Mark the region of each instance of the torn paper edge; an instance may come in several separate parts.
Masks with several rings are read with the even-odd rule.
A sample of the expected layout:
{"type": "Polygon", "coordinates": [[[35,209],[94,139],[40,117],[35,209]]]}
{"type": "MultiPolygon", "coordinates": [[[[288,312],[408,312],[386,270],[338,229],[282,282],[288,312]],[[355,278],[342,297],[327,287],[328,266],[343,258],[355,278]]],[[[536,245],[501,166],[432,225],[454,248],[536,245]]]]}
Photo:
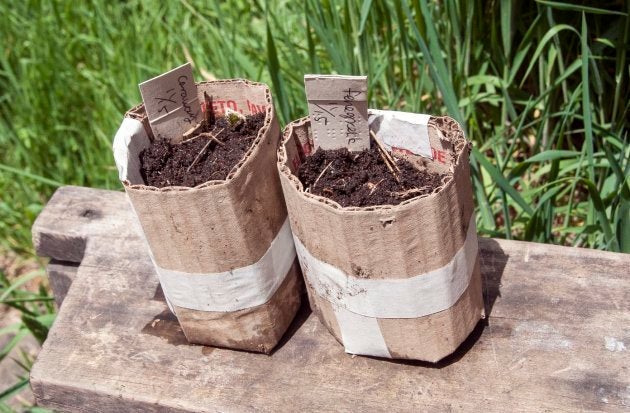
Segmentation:
{"type": "Polygon", "coordinates": [[[169,302],[176,306],[193,310],[219,312],[232,312],[261,305],[269,301],[287,276],[296,258],[296,254],[288,217],[287,218],[265,254],[254,264],[224,272],[214,273],[191,273],[166,269],[159,266],[151,254],[163,291],[169,302]]]}
{"type": "Polygon", "coordinates": [[[293,236],[299,260],[305,277],[318,295],[336,306],[366,317],[385,318],[418,318],[445,310],[453,306],[468,287],[474,269],[478,251],[478,245],[474,213],[471,217],[464,245],[459,249],[450,262],[440,268],[408,278],[366,279],[349,276],[341,270],[314,257],[305,247],[297,237],[293,236]]]}
{"type": "Polygon", "coordinates": [[[397,149],[410,152],[415,155],[419,155],[433,160],[429,136],[428,125],[431,115],[406,112],[372,109],[368,109],[368,124],[371,129],[383,143],[387,150],[397,149]]]}
{"type": "Polygon", "coordinates": [[[121,182],[127,181],[132,185],[145,183],[140,173],[140,160],[136,155],[146,148],[150,146],[150,140],[141,122],[135,119],[125,117],[116,134],[113,143],[113,152],[116,165],[119,172],[119,178],[121,182]]]}

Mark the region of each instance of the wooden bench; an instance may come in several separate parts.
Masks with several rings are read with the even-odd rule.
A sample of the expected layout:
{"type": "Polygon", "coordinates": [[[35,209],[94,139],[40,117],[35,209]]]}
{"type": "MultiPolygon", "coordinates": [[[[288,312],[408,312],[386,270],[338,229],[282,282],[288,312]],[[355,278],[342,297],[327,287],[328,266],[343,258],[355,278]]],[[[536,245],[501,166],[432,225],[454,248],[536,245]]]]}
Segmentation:
{"type": "Polygon", "coordinates": [[[304,305],[282,343],[271,356],[188,344],[167,306],[124,193],[75,187],[59,188],[37,220],[32,231],[37,254],[51,258],[48,274],[59,304],[63,301],[56,321],[31,372],[31,385],[39,405],[59,410],[80,412],[243,411],[573,411],[577,410],[622,411],[630,409],[630,296],[629,281],[630,255],[523,242],[479,238],[487,317],[455,354],[437,364],[395,361],[348,355],[304,305]]]}

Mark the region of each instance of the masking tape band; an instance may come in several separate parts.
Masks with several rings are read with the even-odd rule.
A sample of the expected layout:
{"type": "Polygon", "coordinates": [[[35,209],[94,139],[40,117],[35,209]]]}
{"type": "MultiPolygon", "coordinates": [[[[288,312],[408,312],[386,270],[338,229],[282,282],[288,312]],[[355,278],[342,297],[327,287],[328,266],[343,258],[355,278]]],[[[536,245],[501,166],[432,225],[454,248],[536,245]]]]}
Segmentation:
{"type": "Polygon", "coordinates": [[[333,310],[341,333],[345,351],[350,354],[357,354],[374,356],[378,357],[391,358],[390,354],[379,326],[377,318],[362,316],[337,306],[333,306],[333,310]]]}
{"type": "Polygon", "coordinates": [[[352,277],[337,268],[314,257],[305,247],[298,238],[294,236],[296,251],[305,277],[317,294],[331,303],[341,331],[345,352],[391,358],[378,324],[377,318],[418,318],[445,310],[453,306],[468,287],[474,269],[478,251],[475,217],[473,213],[470,219],[466,237],[463,245],[446,265],[437,269],[409,278],[379,279],[367,279],[352,277]]]}
{"type": "Polygon", "coordinates": [[[264,304],[269,301],[286,277],[295,260],[296,254],[293,242],[288,217],[266,252],[256,263],[229,271],[217,273],[190,273],[166,269],[159,266],[152,257],[164,293],[171,305],[194,310],[218,312],[231,312],[253,307],[264,304]]]}
{"type": "Polygon", "coordinates": [[[294,237],[297,253],[305,276],[318,294],[330,302],[357,314],[379,318],[416,318],[439,312],[449,308],[457,301],[468,285],[474,269],[478,247],[474,214],[470,220],[464,245],[460,248],[450,262],[442,267],[410,278],[368,279],[353,277],[348,275],[339,269],[314,257],[304,246],[298,238],[294,237]]]}

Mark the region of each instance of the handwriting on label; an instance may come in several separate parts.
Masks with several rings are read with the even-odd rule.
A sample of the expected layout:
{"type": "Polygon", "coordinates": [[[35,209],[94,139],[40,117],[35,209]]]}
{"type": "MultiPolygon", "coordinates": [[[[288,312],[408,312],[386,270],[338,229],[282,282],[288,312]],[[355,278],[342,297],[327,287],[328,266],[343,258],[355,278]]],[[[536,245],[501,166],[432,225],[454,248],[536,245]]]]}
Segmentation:
{"type": "Polygon", "coordinates": [[[183,133],[199,122],[201,118],[201,109],[197,94],[197,87],[194,81],[191,64],[187,63],[168,72],[140,84],[139,86],[149,121],[155,137],[159,139],[167,139],[175,142],[181,139],[183,133]]]}
{"type": "Polygon", "coordinates": [[[305,87],[308,103],[314,144],[314,148],[335,149],[346,147],[352,151],[358,151],[370,148],[369,132],[367,120],[367,77],[363,76],[305,75],[305,87]]]}

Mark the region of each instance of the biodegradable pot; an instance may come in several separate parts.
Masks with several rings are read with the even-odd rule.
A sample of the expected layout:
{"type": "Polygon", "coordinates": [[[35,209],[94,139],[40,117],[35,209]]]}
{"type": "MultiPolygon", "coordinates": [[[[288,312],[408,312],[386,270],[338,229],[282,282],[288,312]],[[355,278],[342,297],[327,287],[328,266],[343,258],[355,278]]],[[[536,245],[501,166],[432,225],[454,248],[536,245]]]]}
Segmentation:
{"type": "Polygon", "coordinates": [[[439,155],[434,162],[420,157],[404,156],[409,160],[430,170],[452,172],[433,193],[408,200],[396,206],[342,207],[332,200],[305,192],[297,176],[299,165],[311,153],[312,139],[309,119],[305,118],[292,122],[285,128],[278,152],[278,167],[299,260],[304,274],[311,308],[348,353],[400,359],[411,359],[435,362],[452,353],[467,337],[484,314],[477,241],[469,166],[470,145],[457,122],[447,117],[431,117],[428,126],[432,149],[439,155]]]}
{"type": "Polygon", "coordinates": [[[246,155],[232,170],[225,180],[209,181],[193,188],[183,187],[156,188],[146,185],[140,173],[139,152],[151,142],[152,136],[143,106],[136,107],[127,113],[114,142],[114,153],[123,185],[147,240],[156,271],[169,306],[176,315],[189,342],[258,352],[269,353],[282,337],[295,315],[300,304],[301,279],[276,166],[276,152],[280,131],[269,88],[263,84],[240,80],[199,82],[198,95],[201,103],[204,91],[211,95],[218,115],[226,107],[248,114],[264,111],[266,115],[264,124],[246,155]]]}

